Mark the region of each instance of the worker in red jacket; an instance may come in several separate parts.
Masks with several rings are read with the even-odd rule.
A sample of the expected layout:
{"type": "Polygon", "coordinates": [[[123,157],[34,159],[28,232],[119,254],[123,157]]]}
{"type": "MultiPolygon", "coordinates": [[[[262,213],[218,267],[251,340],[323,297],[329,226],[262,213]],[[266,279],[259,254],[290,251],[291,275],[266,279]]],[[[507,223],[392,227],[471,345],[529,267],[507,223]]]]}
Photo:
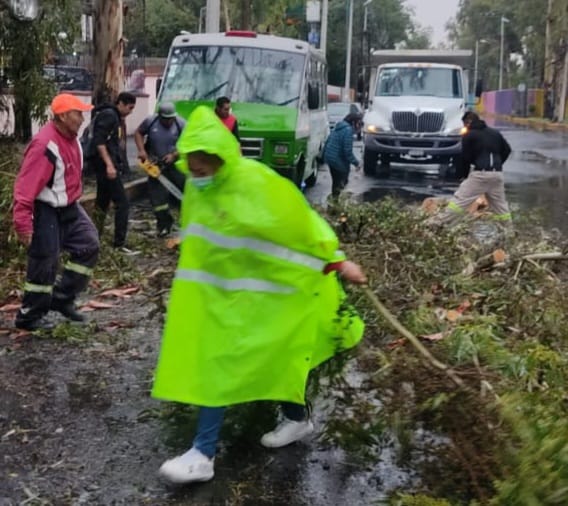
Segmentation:
{"type": "Polygon", "coordinates": [[[224,124],[240,143],[239,131],[238,126],[238,121],[236,117],[231,113],[231,102],[229,98],[225,96],[217,98],[216,103],[215,112],[224,124]]]}
{"type": "Polygon", "coordinates": [[[83,158],[77,134],[84,120],[83,113],[93,108],[71,94],[59,94],[53,100],[50,107],[54,117],[33,138],[26,150],[14,187],[13,223],[18,238],[27,248],[28,263],[22,305],[16,316],[15,327],[28,330],[48,329],[54,326],[43,318],[50,309],[58,311],[70,320],[84,321],[84,316],[75,309],[75,297],[86,287],[99,253],[99,240],[96,228],[79,202],[82,192],[82,180],[83,158]],[[70,255],[56,284],[57,267],[61,250],[67,251],[70,255]]]}

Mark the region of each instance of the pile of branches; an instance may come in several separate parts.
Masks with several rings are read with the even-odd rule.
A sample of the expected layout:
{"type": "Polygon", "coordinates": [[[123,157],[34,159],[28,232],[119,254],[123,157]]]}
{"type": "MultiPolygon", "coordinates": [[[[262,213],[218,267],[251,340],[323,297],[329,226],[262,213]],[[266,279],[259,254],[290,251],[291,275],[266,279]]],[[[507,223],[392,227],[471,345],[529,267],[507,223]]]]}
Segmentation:
{"type": "Polygon", "coordinates": [[[371,457],[379,455],[381,446],[394,441],[401,461],[421,471],[421,492],[454,504],[568,504],[568,433],[565,422],[568,412],[566,389],[568,385],[568,268],[566,243],[559,237],[521,220],[515,224],[516,234],[496,227],[491,246],[475,241],[471,223],[446,229],[428,229],[424,212],[389,199],[373,204],[341,203],[330,210],[327,218],[333,224],[350,259],[360,263],[369,277],[369,290],[351,289],[350,296],[367,323],[366,336],[357,354],[357,366],[367,377],[362,386],[339,398],[327,432],[328,438],[371,457]],[[435,436],[436,444],[425,444],[424,431],[435,436]]]}

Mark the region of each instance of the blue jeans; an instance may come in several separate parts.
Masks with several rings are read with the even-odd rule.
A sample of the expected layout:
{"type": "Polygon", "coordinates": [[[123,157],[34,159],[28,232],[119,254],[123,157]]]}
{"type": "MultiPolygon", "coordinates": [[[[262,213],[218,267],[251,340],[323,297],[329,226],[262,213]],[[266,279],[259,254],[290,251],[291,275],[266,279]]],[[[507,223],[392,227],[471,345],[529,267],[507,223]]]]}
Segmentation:
{"type": "MultiPolygon", "coordinates": [[[[223,421],[225,411],[226,407],[200,407],[198,417],[197,432],[192,446],[211,459],[215,456],[219,434],[223,421]]],[[[303,421],[306,417],[306,410],[303,405],[286,402],[282,402],[280,406],[285,417],[294,421],[303,421]]]]}

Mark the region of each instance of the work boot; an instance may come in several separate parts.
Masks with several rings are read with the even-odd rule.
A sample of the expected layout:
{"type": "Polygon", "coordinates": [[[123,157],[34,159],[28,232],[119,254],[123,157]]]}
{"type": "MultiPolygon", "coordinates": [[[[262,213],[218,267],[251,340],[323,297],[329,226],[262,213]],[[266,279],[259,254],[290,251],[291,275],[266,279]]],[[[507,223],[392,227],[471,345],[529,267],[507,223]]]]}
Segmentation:
{"type": "Polygon", "coordinates": [[[160,468],[159,473],[164,478],[173,483],[180,484],[194,482],[203,482],[211,480],[214,476],[214,459],[210,459],[195,448],[192,448],[184,454],[164,462],[160,468]]]}
{"type": "Polygon", "coordinates": [[[18,329],[32,331],[36,331],[40,330],[49,331],[53,330],[55,328],[55,324],[53,322],[47,321],[44,317],[32,319],[21,318],[18,314],[15,321],[15,327],[18,329]]]}
{"type": "Polygon", "coordinates": [[[57,311],[70,320],[77,322],[84,322],[86,319],[85,315],[78,312],[73,301],[69,301],[58,299],[54,297],[51,303],[51,309],[57,311]]]}
{"type": "Polygon", "coordinates": [[[271,448],[277,448],[282,447],[297,441],[311,434],[315,430],[311,420],[297,421],[286,419],[277,426],[274,430],[263,435],[261,439],[261,444],[266,447],[271,448]]]}

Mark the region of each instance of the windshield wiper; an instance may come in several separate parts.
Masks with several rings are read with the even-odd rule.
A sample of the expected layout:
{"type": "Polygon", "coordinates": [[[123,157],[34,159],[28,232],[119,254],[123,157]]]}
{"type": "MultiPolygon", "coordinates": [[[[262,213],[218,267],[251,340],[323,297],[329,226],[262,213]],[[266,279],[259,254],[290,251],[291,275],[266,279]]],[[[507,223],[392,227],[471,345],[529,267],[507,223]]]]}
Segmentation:
{"type": "Polygon", "coordinates": [[[282,106],[287,105],[292,102],[297,100],[301,97],[297,96],[292,98],[277,104],[275,105],[282,106]]]}
{"type": "Polygon", "coordinates": [[[208,92],[204,94],[203,94],[201,98],[206,98],[218,92],[218,91],[229,83],[228,79],[227,81],[224,82],[212,89],[208,92]]]}

